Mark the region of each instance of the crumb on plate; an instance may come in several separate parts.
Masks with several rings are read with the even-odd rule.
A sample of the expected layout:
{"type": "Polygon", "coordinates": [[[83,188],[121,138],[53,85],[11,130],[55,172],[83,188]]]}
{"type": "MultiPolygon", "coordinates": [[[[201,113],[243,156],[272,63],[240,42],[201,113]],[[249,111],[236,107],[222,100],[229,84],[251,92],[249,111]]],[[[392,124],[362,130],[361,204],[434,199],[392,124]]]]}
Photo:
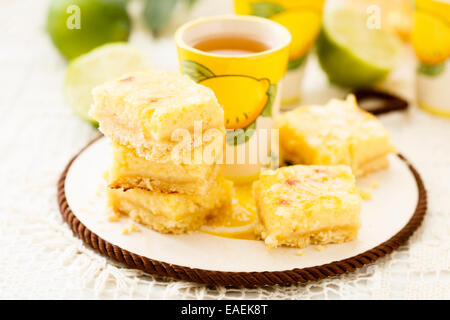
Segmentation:
{"type": "Polygon", "coordinates": [[[357,188],[360,195],[361,199],[366,200],[370,200],[372,197],[371,191],[366,189],[361,188],[357,188]]]}
{"type": "Polygon", "coordinates": [[[377,180],[372,180],[370,183],[370,187],[371,189],[375,189],[378,188],[379,184],[379,181],[377,180]]]}
{"type": "Polygon", "coordinates": [[[136,225],[132,222],[130,222],[128,226],[129,227],[127,227],[122,230],[122,234],[129,234],[133,232],[139,232],[141,231],[137,225],[136,225]]]}

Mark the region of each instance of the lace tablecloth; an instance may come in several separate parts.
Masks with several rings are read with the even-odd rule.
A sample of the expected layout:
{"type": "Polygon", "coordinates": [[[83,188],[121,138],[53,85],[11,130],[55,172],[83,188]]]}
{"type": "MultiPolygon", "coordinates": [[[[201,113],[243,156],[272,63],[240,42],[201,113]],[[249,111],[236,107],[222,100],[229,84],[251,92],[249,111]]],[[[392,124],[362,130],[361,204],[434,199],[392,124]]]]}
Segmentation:
{"type": "MultiPolygon", "coordinates": [[[[195,284],[157,278],[127,268],[99,255],[74,237],[61,218],[56,201],[56,182],[67,161],[84,145],[98,134],[96,130],[73,114],[65,104],[62,93],[63,80],[66,64],[51,45],[44,30],[47,1],[0,1],[0,26],[2,33],[0,96],[0,188],[0,298],[239,298],[402,298],[406,299],[429,298],[450,298],[450,238],[450,120],[431,116],[419,110],[413,105],[408,112],[381,116],[383,123],[391,130],[393,139],[399,150],[410,159],[422,175],[429,193],[429,211],[423,225],[406,246],[374,264],[350,274],[313,283],[288,287],[271,287],[254,289],[232,288],[211,288],[195,284]]],[[[176,51],[171,37],[153,41],[150,35],[142,30],[138,23],[131,41],[149,53],[155,65],[168,69],[177,69],[176,51]]],[[[306,102],[323,102],[330,95],[341,92],[331,88],[323,91],[327,84],[313,57],[307,68],[307,81],[304,89],[306,102]]],[[[414,69],[410,62],[405,62],[406,68],[393,74],[387,87],[395,88],[411,98],[414,69]]],[[[191,15],[231,12],[231,4],[223,1],[202,1],[191,15]]]]}

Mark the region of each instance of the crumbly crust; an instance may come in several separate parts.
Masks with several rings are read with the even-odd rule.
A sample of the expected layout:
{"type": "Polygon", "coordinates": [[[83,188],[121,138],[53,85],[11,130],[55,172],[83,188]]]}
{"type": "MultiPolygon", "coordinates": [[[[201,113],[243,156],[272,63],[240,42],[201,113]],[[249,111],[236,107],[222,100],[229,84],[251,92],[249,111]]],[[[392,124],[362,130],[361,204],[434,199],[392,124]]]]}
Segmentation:
{"type": "Polygon", "coordinates": [[[157,191],[150,191],[138,188],[132,188],[128,189],[122,188],[108,188],[107,192],[109,204],[114,211],[130,216],[133,220],[146,225],[156,231],[164,233],[180,233],[197,230],[201,226],[218,215],[226,214],[226,210],[231,210],[231,203],[232,183],[219,176],[216,184],[210,191],[209,195],[190,195],[178,193],[164,193],[157,191]]]}

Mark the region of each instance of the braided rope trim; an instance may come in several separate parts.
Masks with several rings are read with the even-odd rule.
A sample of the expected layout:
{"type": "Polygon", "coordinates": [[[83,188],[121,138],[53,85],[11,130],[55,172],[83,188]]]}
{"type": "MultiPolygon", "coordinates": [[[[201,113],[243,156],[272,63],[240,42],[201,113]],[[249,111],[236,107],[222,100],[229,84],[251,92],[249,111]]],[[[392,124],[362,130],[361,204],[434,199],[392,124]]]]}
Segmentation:
{"type": "Polygon", "coordinates": [[[175,265],[147,258],[123,249],[104,240],[84,226],[71,210],[68,204],[65,193],[65,182],[68,171],[74,160],[87,148],[101,137],[101,136],[92,141],[70,160],[60,177],[57,186],[57,199],[60,211],[64,219],[75,234],[91,247],[104,255],[129,266],[151,274],[210,285],[225,286],[240,286],[249,287],[269,285],[287,285],[319,280],[353,271],[366,265],[372,263],[390,253],[405,243],[421,224],[427,211],[427,194],[422,180],[416,169],[402,155],[398,155],[408,166],[414,177],[418,188],[418,201],[414,214],[405,226],[395,235],[385,242],[363,253],[353,257],[319,266],[281,271],[251,272],[227,272],[206,270],[175,265]]]}

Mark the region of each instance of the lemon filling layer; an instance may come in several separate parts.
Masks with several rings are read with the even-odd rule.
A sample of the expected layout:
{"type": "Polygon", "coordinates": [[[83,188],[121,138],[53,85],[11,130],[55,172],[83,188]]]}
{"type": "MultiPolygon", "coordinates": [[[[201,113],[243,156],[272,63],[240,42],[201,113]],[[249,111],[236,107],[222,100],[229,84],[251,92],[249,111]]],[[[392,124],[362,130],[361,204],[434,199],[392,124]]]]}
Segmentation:
{"type": "Polygon", "coordinates": [[[162,162],[147,160],[145,158],[139,157],[133,149],[113,143],[113,164],[109,174],[109,179],[108,183],[110,187],[116,188],[120,187],[125,188],[131,188],[136,187],[149,190],[153,190],[170,193],[175,192],[194,194],[192,193],[206,194],[209,188],[214,186],[218,172],[218,167],[214,164],[192,164],[176,163],[172,161],[162,162]]]}
{"type": "Polygon", "coordinates": [[[284,159],[296,164],[321,165],[335,165],[340,164],[349,165],[357,177],[376,170],[384,168],[388,165],[386,156],[395,151],[390,139],[390,134],[382,125],[376,117],[358,107],[354,96],[349,96],[346,101],[333,99],[326,106],[310,106],[300,107],[279,117],[276,122],[280,137],[280,150],[284,159]]]}
{"type": "Polygon", "coordinates": [[[270,170],[263,172],[259,180],[254,183],[253,189],[258,215],[258,222],[255,230],[264,241],[268,247],[291,246],[302,248],[310,244],[316,244],[337,243],[354,239],[360,226],[360,197],[355,185],[355,179],[349,167],[344,165],[332,166],[308,166],[296,165],[278,169],[274,171],[270,170]]]}

